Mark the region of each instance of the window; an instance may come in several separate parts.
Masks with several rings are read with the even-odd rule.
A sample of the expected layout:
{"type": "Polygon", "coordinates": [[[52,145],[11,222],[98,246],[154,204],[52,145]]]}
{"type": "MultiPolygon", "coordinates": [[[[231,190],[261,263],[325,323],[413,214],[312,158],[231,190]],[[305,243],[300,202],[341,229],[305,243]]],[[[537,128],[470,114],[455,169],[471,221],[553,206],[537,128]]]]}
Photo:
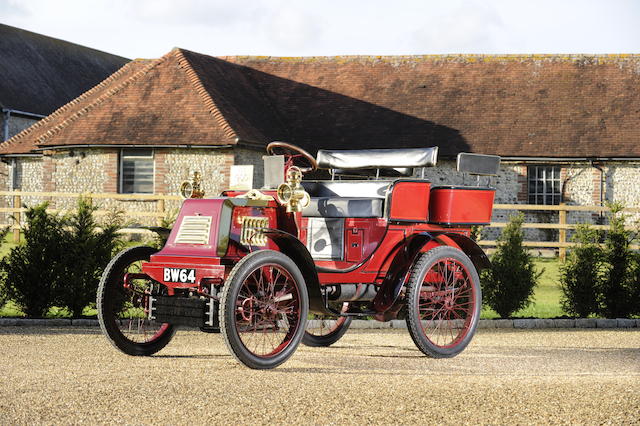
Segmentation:
{"type": "Polygon", "coordinates": [[[550,166],[528,166],[528,200],[529,204],[549,205],[555,205],[559,204],[561,200],[560,179],[560,167],[550,166]]]}
{"type": "Polygon", "coordinates": [[[153,193],[154,162],[153,157],[153,150],[149,149],[122,149],[120,157],[120,193],[153,193]]]}

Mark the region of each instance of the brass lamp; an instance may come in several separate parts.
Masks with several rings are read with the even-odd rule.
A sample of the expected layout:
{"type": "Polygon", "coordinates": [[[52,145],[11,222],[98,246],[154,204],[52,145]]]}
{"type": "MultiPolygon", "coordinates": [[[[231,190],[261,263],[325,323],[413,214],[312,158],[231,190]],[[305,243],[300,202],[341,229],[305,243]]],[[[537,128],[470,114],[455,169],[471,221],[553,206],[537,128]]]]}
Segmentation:
{"type": "Polygon", "coordinates": [[[185,181],[181,184],[180,189],[180,193],[183,198],[203,198],[205,194],[204,190],[201,184],[201,176],[200,172],[194,171],[192,181],[185,181]]]}
{"type": "Polygon", "coordinates": [[[286,205],[286,211],[290,213],[293,212],[300,212],[310,204],[310,197],[309,195],[300,184],[302,180],[302,172],[297,166],[290,166],[286,173],[286,182],[281,184],[278,186],[276,195],[278,200],[281,204],[286,205]]]}

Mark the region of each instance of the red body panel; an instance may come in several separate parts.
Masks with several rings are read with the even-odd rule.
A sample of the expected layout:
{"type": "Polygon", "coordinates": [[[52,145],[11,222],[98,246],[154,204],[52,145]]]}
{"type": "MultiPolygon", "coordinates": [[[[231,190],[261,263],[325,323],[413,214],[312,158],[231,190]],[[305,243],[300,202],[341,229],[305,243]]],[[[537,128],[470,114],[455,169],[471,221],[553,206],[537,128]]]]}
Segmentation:
{"type": "MultiPolygon", "coordinates": [[[[382,283],[396,254],[403,249],[408,238],[417,233],[432,233],[453,232],[470,236],[469,224],[490,222],[494,190],[486,189],[443,187],[431,188],[429,182],[402,180],[393,183],[386,218],[344,218],[344,257],[337,260],[316,260],[315,265],[319,267],[318,278],[321,285],[360,283],[382,283]]],[[[250,201],[246,199],[225,197],[212,199],[193,199],[185,200],[175,225],[164,248],[152,257],[150,262],[143,266],[143,271],[171,289],[197,287],[212,281],[222,283],[235,263],[251,250],[268,249],[279,250],[274,242],[268,239],[266,245],[250,248],[240,243],[243,216],[268,218],[268,228],[283,230],[296,237],[306,245],[308,219],[302,217],[300,213],[286,213],[284,208],[275,201],[250,201]],[[187,244],[176,242],[177,235],[185,216],[208,216],[212,218],[207,244],[187,244]],[[196,284],[164,282],[164,267],[175,268],[196,268],[196,284]]],[[[441,244],[457,246],[452,240],[444,235],[422,247],[424,251],[441,244]]],[[[233,196],[242,195],[242,191],[228,191],[224,195],[233,196]]]]}
{"type": "Polygon", "coordinates": [[[395,221],[426,222],[429,220],[429,208],[430,190],[431,184],[427,181],[400,181],[393,184],[392,194],[390,199],[391,203],[389,216],[390,220],[395,221]]]}
{"type": "Polygon", "coordinates": [[[492,207],[496,189],[471,187],[437,187],[431,189],[431,197],[429,209],[429,219],[431,223],[448,226],[455,225],[488,225],[491,221],[492,207]]]}

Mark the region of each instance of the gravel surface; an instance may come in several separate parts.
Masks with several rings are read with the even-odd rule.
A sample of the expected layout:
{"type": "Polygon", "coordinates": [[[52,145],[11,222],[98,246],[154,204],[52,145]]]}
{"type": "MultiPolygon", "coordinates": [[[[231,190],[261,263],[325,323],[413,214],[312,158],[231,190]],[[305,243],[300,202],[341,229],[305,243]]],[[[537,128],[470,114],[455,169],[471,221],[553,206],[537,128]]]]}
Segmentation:
{"type": "Polygon", "coordinates": [[[506,330],[494,329],[480,330],[467,350],[454,359],[440,360],[427,359],[417,350],[405,330],[353,330],[331,348],[309,348],[301,345],[289,361],[272,371],[252,371],[238,364],[229,354],[221,336],[181,330],[167,348],[150,358],[129,357],[116,351],[96,329],[21,327],[0,327],[0,417],[2,424],[82,423],[173,424],[241,424],[292,423],[315,424],[371,423],[456,424],[604,423],[623,424],[640,423],[640,329],[618,330],[506,330]]]}

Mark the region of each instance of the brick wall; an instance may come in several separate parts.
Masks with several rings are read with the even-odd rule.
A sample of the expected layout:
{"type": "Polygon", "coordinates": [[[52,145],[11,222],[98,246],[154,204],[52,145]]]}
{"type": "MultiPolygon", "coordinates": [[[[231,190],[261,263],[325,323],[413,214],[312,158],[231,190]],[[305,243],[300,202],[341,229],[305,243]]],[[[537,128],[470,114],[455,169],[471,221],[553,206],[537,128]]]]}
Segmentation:
{"type": "Polygon", "coordinates": [[[104,176],[102,192],[107,193],[116,193],[118,190],[119,159],[119,151],[116,149],[112,149],[108,150],[103,150],[101,155],[104,155],[104,169],[103,167],[104,176]]]}

